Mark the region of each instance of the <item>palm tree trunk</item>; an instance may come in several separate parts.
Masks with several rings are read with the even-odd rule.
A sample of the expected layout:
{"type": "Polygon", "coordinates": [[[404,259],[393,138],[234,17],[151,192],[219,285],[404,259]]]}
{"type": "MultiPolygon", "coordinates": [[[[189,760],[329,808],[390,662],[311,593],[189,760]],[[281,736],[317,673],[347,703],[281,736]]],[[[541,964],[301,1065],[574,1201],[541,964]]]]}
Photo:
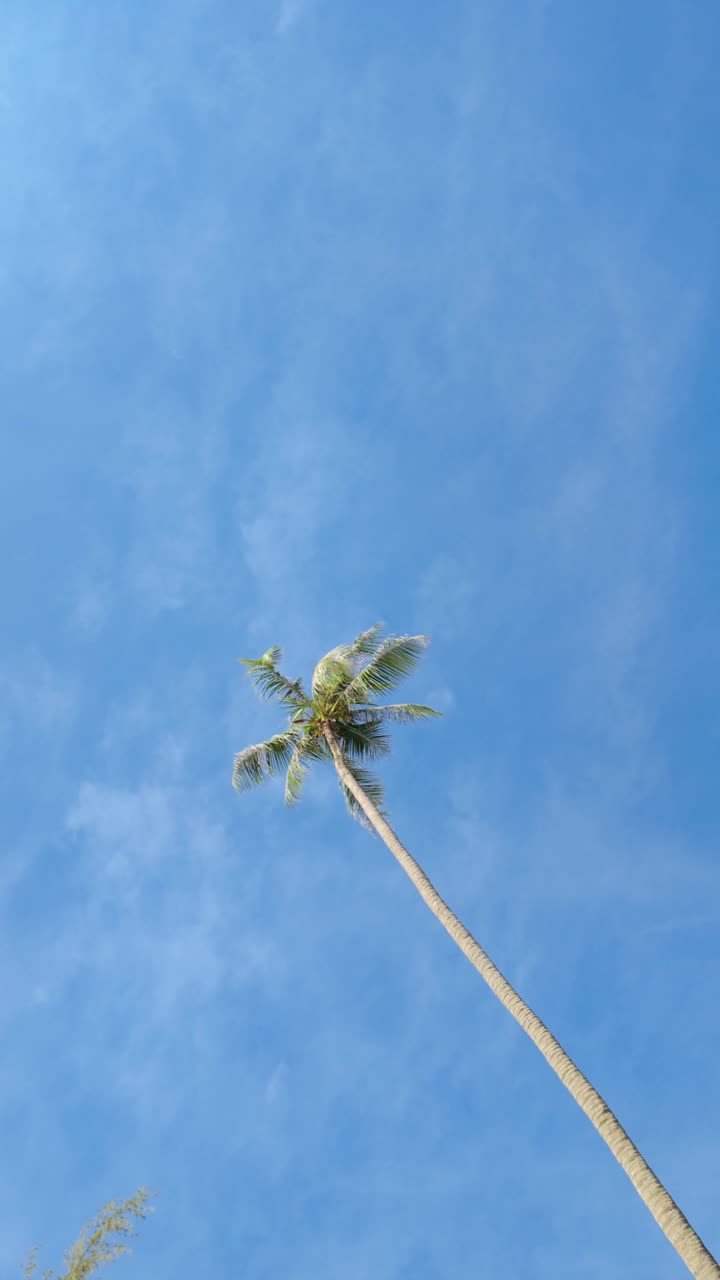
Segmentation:
{"type": "Polygon", "coordinates": [[[355,779],[347,766],[341,749],[330,727],[326,725],[325,734],[339,778],[353,796],[371,824],[408,876],[426,904],[507,1010],[531,1039],[594,1126],[626,1173],[641,1198],[696,1280],[720,1280],[720,1267],[641,1155],[608,1106],[543,1023],[522,999],[437,892],[431,882],[355,779]]]}

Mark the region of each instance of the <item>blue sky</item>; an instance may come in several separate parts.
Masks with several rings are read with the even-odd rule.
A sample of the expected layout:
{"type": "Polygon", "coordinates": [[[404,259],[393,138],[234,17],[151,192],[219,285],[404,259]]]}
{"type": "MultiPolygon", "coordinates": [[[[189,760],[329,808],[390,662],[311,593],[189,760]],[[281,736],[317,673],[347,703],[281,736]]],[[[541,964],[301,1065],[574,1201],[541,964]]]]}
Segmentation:
{"type": "Polygon", "coordinates": [[[440,889],[600,1089],[711,1248],[720,1253],[718,721],[718,327],[718,6],[705,2],[351,4],[341,0],[184,0],[92,6],[8,0],[0,21],[3,184],[1,231],[3,634],[0,1127],[3,1151],[0,1270],[11,1276],[34,1241],[48,1266],[102,1201],[145,1184],[158,1190],[157,1211],[117,1276],[236,1275],[252,1280],[444,1280],[449,1274],[672,1280],[685,1271],[585,1119],[414,895],[383,847],[347,817],[332,776],[320,773],[293,814],[273,787],[241,800],[229,787],[232,753],[278,723],[245,684],[234,659],[282,643],[291,675],[380,617],[392,631],[426,630],[433,644],[405,694],[443,707],[444,721],[399,731],[385,775],[394,825],[440,889]]]}

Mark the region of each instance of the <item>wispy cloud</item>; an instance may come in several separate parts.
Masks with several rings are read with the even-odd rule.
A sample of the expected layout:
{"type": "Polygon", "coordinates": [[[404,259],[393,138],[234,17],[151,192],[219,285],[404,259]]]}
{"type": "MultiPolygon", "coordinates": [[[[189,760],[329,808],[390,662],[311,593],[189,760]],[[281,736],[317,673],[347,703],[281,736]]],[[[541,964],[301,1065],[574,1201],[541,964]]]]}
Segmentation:
{"type": "Polygon", "coordinates": [[[222,575],[209,570],[225,552],[219,544],[219,529],[213,497],[220,478],[226,449],[222,415],[209,414],[196,424],[172,392],[152,410],[135,394],[124,407],[124,416],[131,420],[122,433],[117,456],[118,472],[130,493],[133,519],[126,575],[127,589],[149,614],[182,608],[199,596],[210,596],[222,585],[222,575]]]}
{"type": "Polygon", "coordinates": [[[57,751],[64,736],[70,727],[78,706],[79,692],[70,676],[64,671],[53,666],[42,656],[37,655],[19,661],[14,671],[8,670],[0,676],[0,699],[3,705],[3,718],[0,722],[0,749],[17,749],[21,742],[31,740],[34,749],[42,749],[49,755],[57,751]]]}
{"type": "Polygon", "coordinates": [[[251,466],[238,484],[237,522],[245,563],[253,581],[256,603],[248,628],[255,639],[267,635],[269,629],[292,618],[295,643],[306,656],[307,632],[311,635],[324,611],[322,604],[329,585],[320,565],[326,548],[334,543],[338,552],[337,579],[342,579],[342,547],[349,534],[344,527],[364,473],[358,438],[351,425],[326,416],[307,387],[288,376],[288,382],[278,387],[272,412],[251,466]]]}
{"type": "Polygon", "coordinates": [[[314,6],[313,0],[281,0],[276,25],[276,30],[279,35],[286,35],[294,29],[311,11],[314,6]]]}
{"type": "Polygon", "coordinates": [[[464,564],[452,554],[438,552],[422,573],[417,590],[416,611],[420,626],[441,638],[457,636],[467,630],[478,591],[478,585],[475,575],[478,567],[474,564],[464,564]]]}

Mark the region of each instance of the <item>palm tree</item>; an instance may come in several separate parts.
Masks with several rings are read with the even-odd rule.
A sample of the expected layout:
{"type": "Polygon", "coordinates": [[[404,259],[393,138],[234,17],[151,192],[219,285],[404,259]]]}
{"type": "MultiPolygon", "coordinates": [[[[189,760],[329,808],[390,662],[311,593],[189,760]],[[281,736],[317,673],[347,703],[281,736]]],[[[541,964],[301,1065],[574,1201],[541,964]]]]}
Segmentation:
{"type": "Polygon", "coordinates": [[[377,702],[414,669],[428,640],[423,636],[379,637],[379,623],[348,644],[335,647],[314,667],[309,694],[300,680],[290,680],[280,672],[281,649],[273,647],[256,660],[241,659],[261,697],[274,697],[288,710],[289,726],[264,742],[244,748],[234,757],[233,786],[242,792],[284,769],[286,803],[297,801],[309,764],[329,759],[335,767],[346,802],[353,816],[380,836],[432,912],[511,1015],[531,1039],[609,1147],[662,1230],[697,1280],[720,1280],[720,1267],[641,1155],[609,1107],[531,1008],[527,1005],[435,889],[430,880],[393,831],[383,811],[383,783],[365,767],[367,761],[389,753],[388,725],[439,716],[432,708],[417,704],[377,702]]]}

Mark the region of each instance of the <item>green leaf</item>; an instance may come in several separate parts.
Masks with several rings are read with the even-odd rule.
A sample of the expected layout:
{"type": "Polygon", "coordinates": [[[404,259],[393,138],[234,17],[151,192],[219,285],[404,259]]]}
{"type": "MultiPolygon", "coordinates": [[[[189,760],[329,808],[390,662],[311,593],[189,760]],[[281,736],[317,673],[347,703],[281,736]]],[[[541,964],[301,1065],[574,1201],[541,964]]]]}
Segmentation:
{"type": "MultiPolygon", "coordinates": [[[[152,1206],[148,1205],[148,1192],[143,1187],[123,1202],[109,1201],[82,1230],[76,1242],[64,1255],[65,1269],[57,1280],[84,1280],[104,1265],[131,1251],[127,1240],[136,1235],[131,1222],[132,1218],[144,1219],[152,1210],[152,1206]]],[[[25,1280],[32,1280],[37,1270],[36,1248],[32,1248],[28,1256],[23,1271],[25,1280]]],[[[42,1272],[42,1280],[55,1280],[55,1274],[50,1268],[42,1272]]]]}
{"type": "Polygon", "coordinates": [[[248,746],[235,755],[232,779],[234,788],[239,792],[250,789],[289,765],[290,759],[299,737],[297,730],[289,730],[272,737],[262,743],[248,746]]]}
{"type": "Polygon", "coordinates": [[[383,623],[377,623],[363,632],[350,644],[341,644],[334,647],[319,661],[313,672],[312,689],[314,695],[326,696],[340,692],[356,670],[358,658],[373,655],[380,642],[377,634],[383,623]]]}
{"type": "Polygon", "coordinates": [[[380,644],[363,669],[357,673],[344,689],[344,696],[350,702],[367,702],[372,700],[373,695],[381,694],[395,687],[401,680],[415,669],[428,642],[425,636],[411,636],[388,637],[380,644]]]}
{"type": "Polygon", "coordinates": [[[62,1280],[82,1280],[103,1265],[130,1251],[126,1240],[136,1234],[132,1228],[130,1221],[131,1215],[142,1219],[147,1215],[146,1201],[148,1195],[142,1190],[122,1204],[111,1201],[104,1207],[93,1221],[86,1226],[74,1246],[66,1252],[67,1275],[62,1280]]]}
{"type": "Polygon", "coordinates": [[[347,684],[351,678],[352,672],[348,664],[339,653],[343,646],[339,646],[323,657],[314,668],[311,685],[313,698],[325,699],[340,692],[347,684]]]}
{"type": "Polygon", "coordinates": [[[383,730],[380,718],[376,717],[357,723],[353,721],[333,720],[332,727],[341,745],[343,752],[358,759],[373,758],[390,753],[390,741],[388,736],[383,730]]]}
{"type": "MultiPolygon", "coordinates": [[[[351,761],[345,757],[345,762],[350,773],[377,809],[380,814],[384,816],[384,789],[381,780],[367,769],[351,761]]],[[[374,831],[372,825],[360,806],[356,798],[341,779],[341,787],[348,810],[357,821],[368,830],[374,831]]]]}
{"type": "Polygon", "coordinates": [[[287,805],[291,805],[297,802],[307,773],[307,767],[303,760],[301,751],[296,747],[291,756],[287,767],[284,798],[287,805]]]}
{"type": "Polygon", "coordinates": [[[402,703],[404,704],[373,704],[366,708],[355,709],[354,716],[360,724],[376,720],[384,722],[406,723],[428,718],[442,718],[442,713],[430,707],[419,704],[402,703]]]}
{"type": "Polygon", "coordinates": [[[380,643],[377,633],[382,628],[383,624],[379,621],[370,628],[359,635],[347,648],[348,657],[361,656],[365,656],[373,654],[380,643]]]}
{"type": "Polygon", "coordinates": [[[270,647],[261,657],[259,660],[260,662],[270,666],[277,666],[281,660],[283,651],[280,646],[275,645],[270,647]]]}
{"type": "Polygon", "coordinates": [[[300,680],[291,681],[278,670],[276,664],[283,653],[278,646],[273,646],[259,659],[237,659],[248,668],[247,673],[260,696],[266,699],[276,697],[284,704],[299,707],[307,705],[307,699],[300,680]]]}
{"type": "Polygon", "coordinates": [[[287,769],[285,785],[285,804],[292,805],[298,800],[308,769],[306,762],[324,760],[330,756],[329,749],[324,739],[306,733],[298,742],[290,758],[287,769]]]}

